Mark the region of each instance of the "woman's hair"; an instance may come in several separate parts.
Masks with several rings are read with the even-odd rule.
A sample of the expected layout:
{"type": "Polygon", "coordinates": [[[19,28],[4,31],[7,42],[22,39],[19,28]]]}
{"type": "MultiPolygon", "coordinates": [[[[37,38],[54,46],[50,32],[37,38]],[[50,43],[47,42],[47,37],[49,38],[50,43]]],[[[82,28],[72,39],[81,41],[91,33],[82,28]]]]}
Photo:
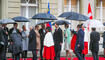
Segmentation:
{"type": "Polygon", "coordinates": [[[65,24],[65,27],[69,28],[69,25],[67,24],[65,24]]]}
{"type": "Polygon", "coordinates": [[[45,28],[50,32],[51,32],[51,28],[49,27],[45,28]]]}

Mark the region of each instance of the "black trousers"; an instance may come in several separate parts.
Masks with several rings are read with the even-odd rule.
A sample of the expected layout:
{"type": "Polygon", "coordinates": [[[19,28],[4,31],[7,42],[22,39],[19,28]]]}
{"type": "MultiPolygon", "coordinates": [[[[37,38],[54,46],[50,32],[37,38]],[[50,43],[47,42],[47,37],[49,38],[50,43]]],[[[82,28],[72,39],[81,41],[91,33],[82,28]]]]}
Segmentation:
{"type": "Polygon", "coordinates": [[[20,53],[16,54],[12,54],[13,60],[20,60],[20,53]]]}
{"type": "Polygon", "coordinates": [[[5,60],[4,56],[5,58],[5,48],[3,47],[4,48],[0,48],[0,60],[5,60]]]}
{"type": "Polygon", "coordinates": [[[43,52],[42,54],[43,50],[44,47],[42,43],[40,51],[40,56],[41,60],[43,60],[43,52]]]}
{"type": "Polygon", "coordinates": [[[94,59],[95,60],[99,60],[98,53],[99,52],[96,52],[92,51],[92,55],[94,59]]]}
{"type": "Polygon", "coordinates": [[[61,50],[61,45],[55,45],[55,60],[60,60],[60,56],[61,50]]]}
{"type": "Polygon", "coordinates": [[[75,53],[77,57],[79,60],[83,60],[83,58],[82,49],[76,46],[75,49],[75,53]]]}
{"type": "Polygon", "coordinates": [[[22,54],[22,58],[27,58],[27,51],[23,51],[22,54]]]}
{"type": "Polygon", "coordinates": [[[33,60],[37,60],[37,55],[36,50],[33,50],[32,52],[33,56],[33,60]]]}

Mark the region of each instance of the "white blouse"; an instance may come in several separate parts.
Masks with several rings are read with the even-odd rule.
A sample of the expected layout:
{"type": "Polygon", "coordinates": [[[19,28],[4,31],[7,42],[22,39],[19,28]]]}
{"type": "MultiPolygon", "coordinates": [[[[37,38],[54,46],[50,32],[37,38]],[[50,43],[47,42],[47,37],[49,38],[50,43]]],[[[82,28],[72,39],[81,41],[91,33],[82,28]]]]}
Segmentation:
{"type": "Polygon", "coordinates": [[[49,32],[45,35],[44,42],[44,46],[45,46],[49,47],[54,46],[54,42],[53,37],[51,32],[49,32]]]}

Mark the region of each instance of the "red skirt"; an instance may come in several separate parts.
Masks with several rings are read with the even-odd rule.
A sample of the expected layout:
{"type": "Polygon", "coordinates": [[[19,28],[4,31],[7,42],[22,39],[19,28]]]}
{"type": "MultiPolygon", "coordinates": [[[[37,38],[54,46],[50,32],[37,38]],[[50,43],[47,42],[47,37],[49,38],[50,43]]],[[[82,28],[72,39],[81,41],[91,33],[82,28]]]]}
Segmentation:
{"type": "Polygon", "coordinates": [[[77,36],[78,35],[74,34],[71,41],[71,48],[75,54],[75,46],[77,38],[77,36]]]}
{"type": "Polygon", "coordinates": [[[88,42],[84,42],[84,49],[82,53],[86,55],[87,53],[88,55],[88,42]]]}
{"type": "Polygon", "coordinates": [[[55,55],[55,51],[54,46],[48,47],[44,46],[43,58],[48,59],[54,60],[55,55]]]}

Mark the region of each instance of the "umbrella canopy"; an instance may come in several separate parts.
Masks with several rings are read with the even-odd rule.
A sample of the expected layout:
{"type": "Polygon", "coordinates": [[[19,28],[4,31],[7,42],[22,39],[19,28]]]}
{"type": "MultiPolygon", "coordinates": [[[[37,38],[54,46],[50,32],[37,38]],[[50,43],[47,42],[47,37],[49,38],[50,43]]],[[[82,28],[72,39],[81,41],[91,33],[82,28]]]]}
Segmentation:
{"type": "Polygon", "coordinates": [[[102,22],[98,20],[86,20],[88,21],[84,22],[84,26],[88,27],[88,25],[91,29],[93,27],[97,28],[104,27],[102,22]]]}
{"type": "Polygon", "coordinates": [[[60,25],[70,24],[72,24],[65,20],[57,20],[59,21],[55,21],[55,23],[53,23],[53,26],[56,22],[58,25],[60,25]]]}
{"type": "Polygon", "coordinates": [[[57,20],[57,19],[54,15],[46,13],[39,13],[35,15],[31,18],[34,19],[48,20],[57,20]]]}
{"type": "Polygon", "coordinates": [[[14,21],[19,22],[29,22],[29,19],[26,18],[21,16],[19,16],[12,18],[14,21]]]}
{"type": "Polygon", "coordinates": [[[43,23],[54,22],[51,20],[42,20],[38,21],[39,22],[35,25],[45,24],[43,23]]]}
{"type": "Polygon", "coordinates": [[[105,27],[105,22],[103,24],[105,27]]]}
{"type": "Polygon", "coordinates": [[[75,12],[66,12],[62,13],[59,17],[66,17],[66,19],[71,20],[81,21],[85,21],[89,19],[90,18],[86,16],[75,12]]]}
{"type": "Polygon", "coordinates": [[[14,20],[10,19],[2,19],[1,21],[0,19],[0,24],[14,24],[16,22],[14,20]]]}

